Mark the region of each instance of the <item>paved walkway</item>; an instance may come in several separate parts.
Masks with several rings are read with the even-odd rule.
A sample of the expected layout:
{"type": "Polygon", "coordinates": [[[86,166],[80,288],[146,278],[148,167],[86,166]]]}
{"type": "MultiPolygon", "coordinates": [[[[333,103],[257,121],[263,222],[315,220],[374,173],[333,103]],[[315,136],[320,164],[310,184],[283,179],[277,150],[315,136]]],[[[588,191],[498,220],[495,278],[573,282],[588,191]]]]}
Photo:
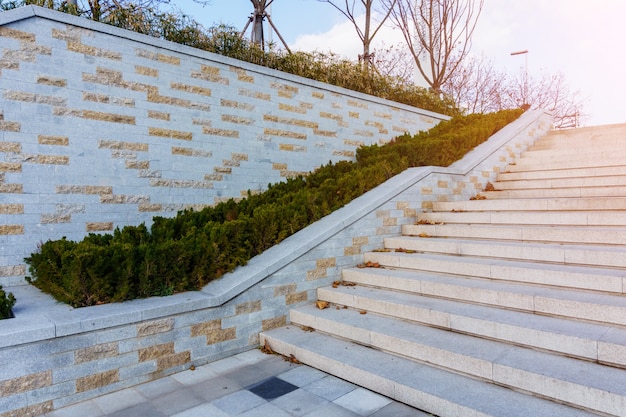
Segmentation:
{"type": "Polygon", "coordinates": [[[355,417],[360,416],[383,417],[424,417],[429,415],[422,412],[305,365],[290,363],[280,356],[263,354],[260,350],[252,350],[183,372],[47,413],[44,417],[171,417],[286,417],[290,416],[313,417],[355,417]]]}

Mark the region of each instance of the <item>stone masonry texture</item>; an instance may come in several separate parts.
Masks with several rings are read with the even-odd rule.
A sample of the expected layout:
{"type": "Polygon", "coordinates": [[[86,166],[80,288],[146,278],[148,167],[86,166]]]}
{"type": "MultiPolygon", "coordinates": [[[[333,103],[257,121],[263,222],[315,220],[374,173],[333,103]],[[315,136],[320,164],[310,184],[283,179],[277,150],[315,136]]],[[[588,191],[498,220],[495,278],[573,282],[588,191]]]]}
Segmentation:
{"type": "Polygon", "coordinates": [[[4,13],[0,22],[0,247],[0,285],[22,284],[25,270],[23,259],[33,253],[40,242],[64,237],[80,241],[87,233],[110,232],[125,225],[150,224],[154,216],[172,216],[184,208],[200,208],[259,191],[290,176],[305,174],[330,161],[354,159],[358,145],[383,143],[404,132],[426,130],[442,120],[443,116],[241,62],[59,13],[32,7],[13,13],[4,13]]]}

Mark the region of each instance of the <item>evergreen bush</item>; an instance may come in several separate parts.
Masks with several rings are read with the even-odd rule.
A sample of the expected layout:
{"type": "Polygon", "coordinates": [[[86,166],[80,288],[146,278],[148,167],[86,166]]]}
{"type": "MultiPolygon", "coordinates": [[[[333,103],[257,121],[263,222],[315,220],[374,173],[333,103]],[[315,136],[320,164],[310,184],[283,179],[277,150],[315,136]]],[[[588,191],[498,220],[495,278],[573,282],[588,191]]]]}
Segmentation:
{"type": "Polygon", "coordinates": [[[16,302],[15,296],[11,293],[6,293],[0,284],[0,320],[7,319],[12,317],[12,309],[16,302]]]}
{"type": "Polygon", "coordinates": [[[521,110],[481,115],[459,116],[439,124],[431,130],[413,136],[406,134],[383,146],[374,145],[359,148],[356,162],[342,161],[325,165],[306,177],[300,176],[272,185],[263,193],[251,195],[239,201],[230,200],[200,211],[186,210],[171,218],[155,217],[151,228],[143,224],[115,230],[113,234],[90,234],[79,242],[63,239],[44,242],[39,250],[26,259],[31,276],[27,281],[63,302],[79,307],[199,289],[291,235],[316,221],[409,167],[429,165],[448,166],[505,125],[519,117],[521,110]]]}

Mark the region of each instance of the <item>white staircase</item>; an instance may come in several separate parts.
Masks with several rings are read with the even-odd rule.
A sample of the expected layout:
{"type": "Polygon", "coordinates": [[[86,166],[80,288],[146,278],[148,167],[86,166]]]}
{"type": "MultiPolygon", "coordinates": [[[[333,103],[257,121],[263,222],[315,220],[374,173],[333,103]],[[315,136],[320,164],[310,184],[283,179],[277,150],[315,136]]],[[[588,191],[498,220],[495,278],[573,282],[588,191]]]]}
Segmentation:
{"type": "Polygon", "coordinates": [[[499,175],[493,191],[483,191],[472,201],[434,203],[433,212],[419,214],[415,225],[404,227],[402,236],[385,240],[385,249],[365,254],[365,267],[343,270],[343,282],[318,290],[318,299],[329,303],[329,308],[319,309],[314,304],[290,311],[291,325],[263,333],[261,340],[275,351],[438,416],[572,416],[595,415],[626,416],[626,124],[553,132],[541,139],[513,165],[499,175]]]}

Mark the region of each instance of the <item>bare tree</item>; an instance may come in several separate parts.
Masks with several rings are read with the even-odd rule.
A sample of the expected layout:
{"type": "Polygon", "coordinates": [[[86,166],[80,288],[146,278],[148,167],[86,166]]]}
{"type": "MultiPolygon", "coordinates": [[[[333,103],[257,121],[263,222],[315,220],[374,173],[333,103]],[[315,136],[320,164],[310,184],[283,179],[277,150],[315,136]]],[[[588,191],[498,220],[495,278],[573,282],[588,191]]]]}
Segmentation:
{"type": "Polygon", "coordinates": [[[467,57],[448,78],[446,83],[442,87],[443,94],[452,99],[458,107],[469,113],[485,113],[497,111],[504,109],[506,105],[507,93],[509,89],[507,75],[496,70],[492,61],[482,57],[467,57]]]}
{"type": "Polygon", "coordinates": [[[536,77],[522,72],[508,83],[508,87],[504,96],[504,107],[511,108],[524,106],[531,108],[542,108],[552,112],[555,128],[563,128],[578,127],[584,120],[586,116],[583,112],[584,101],[579,91],[571,91],[562,72],[551,74],[541,70],[540,76],[536,77]]]}
{"type": "MultiPolygon", "coordinates": [[[[396,27],[400,29],[420,74],[436,94],[441,92],[442,87],[455,72],[458,66],[469,52],[471,45],[471,38],[483,7],[484,0],[396,0],[391,10],[390,18],[396,27]]],[[[387,7],[391,4],[393,0],[385,0],[387,7]]]]}
{"type": "Polygon", "coordinates": [[[380,47],[375,49],[372,54],[373,56],[373,65],[376,71],[381,75],[396,78],[407,84],[412,84],[414,73],[413,60],[404,45],[396,45],[386,46],[383,41],[380,47]]]}
{"type": "Polygon", "coordinates": [[[390,15],[392,9],[398,0],[380,0],[379,2],[383,9],[380,13],[382,17],[378,22],[375,28],[372,27],[373,21],[373,16],[376,12],[373,6],[378,2],[375,0],[359,0],[361,7],[357,8],[356,4],[356,0],[345,0],[342,6],[338,0],[317,0],[321,2],[326,3],[331,5],[340,12],[352,23],[363,46],[363,53],[359,55],[359,61],[368,64],[365,66],[371,66],[373,60],[373,56],[370,51],[372,41],[390,15]],[[364,16],[363,27],[359,21],[361,16],[364,16]]]}

